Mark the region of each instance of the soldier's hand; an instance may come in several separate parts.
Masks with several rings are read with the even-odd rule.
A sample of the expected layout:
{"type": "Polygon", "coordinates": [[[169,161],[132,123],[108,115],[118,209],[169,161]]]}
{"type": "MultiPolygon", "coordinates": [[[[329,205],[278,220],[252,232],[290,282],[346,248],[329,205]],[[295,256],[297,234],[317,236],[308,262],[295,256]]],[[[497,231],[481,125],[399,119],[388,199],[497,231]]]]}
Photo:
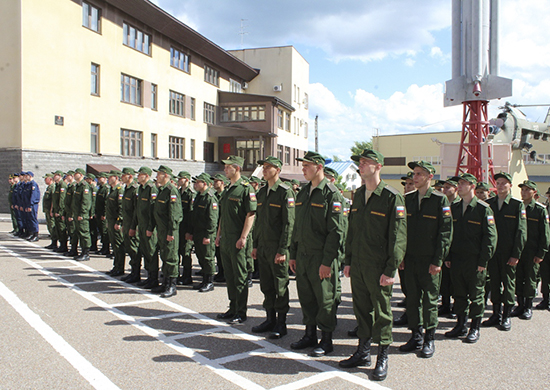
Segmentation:
{"type": "Polygon", "coordinates": [[[507,264],[511,266],[516,266],[518,264],[519,260],[519,259],[511,257],[508,261],[507,264]]]}
{"type": "Polygon", "coordinates": [[[220,236],[216,236],[215,242],[215,246],[218,247],[220,246],[220,236]]]}
{"type": "Polygon", "coordinates": [[[71,222],[73,221],[73,218],[72,217],[68,217],[68,221],[71,222]]]}
{"type": "Polygon", "coordinates": [[[146,232],[146,236],[149,237],[151,237],[153,234],[153,232],[148,230],[146,232]]]}
{"type": "Polygon", "coordinates": [[[169,242],[173,241],[175,238],[174,236],[168,235],[167,234],[166,240],[169,242]]]}
{"type": "Polygon", "coordinates": [[[105,220],[107,218],[105,216],[101,216],[101,220],[105,220]]]}
{"type": "Polygon", "coordinates": [[[446,267],[450,269],[451,267],[451,262],[449,261],[445,261],[444,263],[446,267]]]}
{"type": "Polygon", "coordinates": [[[59,214],[57,213],[53,214],[56,216],[54,217],[59,217],[59,214]]]}
{"type": "Polygon", "coordinates": [[[284,255],[277,253],[274,260],[275,264],[284,264],[286,260],[286,255],[284,255]]]}
{"type": "Polygon", "coordinates": [[[296,273],[296,260],[294,259],[290,259],[289,262],[289,266],[290,270],[294,273],[296,273]]]}
{"type": "Polygon", "coordinates": [[[429,269],[429,273],[434,276],[440,273],[441,272],[441,268],[440,266],[436,266],[432,264],[430,264],[429,269]]]}
{"type": "Polygon", "coordinates": [[[136,233],[136,230],[132,229],[129,229],[128,234],[130,237],[134,237],[136,233]]]}
{"type": "Polygon", "coordinates": [[[351,266],[347,265],[344,268],[344,276],[349,278],[350,276],[350,274],[351,266]]]}
{"type": "Polygon", "coordinates": [[[239,238],[239,239],[236,244],[236,248],[238,249],[242,249],[245,248],[247,239],[246,240],[246,236],[245,238],[239,238]]]}
{"type": "Polygon", "coordinates": [[[257,248],[253,248],[252,253],[251,251],[251,256],[255,261],[257,258],[257,248]]]}
{"type": "Polygon", "coordinates": [[[78,215],[77,220],[82,221],[83,219],[80,215],[79,217],[78,215]]]}
{"type": "Polygon", "coordinates": [[[395,281],[395,279],[391,277],[385,276],[387,275],[382,274],[379,282],[381,287],[382,286],[386,286],[393,285],[395,281]]]}
{"type": "Polygon", "coordinates": [[[400,270],[404,270],[405,268],[405,262],[404,260],[399,264],[398,269],[400,270]]]}
{"type": "Polygon", "coordinates": [[[331,276],[331,267],[323,265],[320,265],[319,270],[319,275],[321,280],[325,279],[326,278],[330,278],[331,276]]]}
{"type": "Polygon", "coordinates": [[[211,243],[211,239],[209,238],[205,238],[207,237],[203,238],[203,242],[202,240],[203,245],[207,245],[211,243]]]}
{"type": "Polygon", "coordinates": [[[120,230],[120,225],[119,224],[115,224],[114,227],[114,228],[116,231],[120,230]]]}
{"type": "Polygon", "coordinates": [[[534,260],[534,263],[538,264],[542,262],[543,260],[542,258],[538,257],[535,256],[533,262],[534,260]]]}
{"type": "Polygon", "coordinates": [[[480,266],[479,265],[477,269],[478,271],[479,272],[484,272],[486,268],[480,266]]]}

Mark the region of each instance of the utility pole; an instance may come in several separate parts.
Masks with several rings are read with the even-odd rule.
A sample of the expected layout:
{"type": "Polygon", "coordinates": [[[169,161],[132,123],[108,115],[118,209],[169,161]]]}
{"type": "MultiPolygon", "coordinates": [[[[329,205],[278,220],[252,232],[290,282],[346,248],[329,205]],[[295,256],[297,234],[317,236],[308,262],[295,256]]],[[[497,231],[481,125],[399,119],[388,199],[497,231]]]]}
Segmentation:
{"type": "Polygon", "coordinates": [[[318,147],[318,115],[316,115],[315,120],[315,152],[318,152],[319,148],[318,147]]]}

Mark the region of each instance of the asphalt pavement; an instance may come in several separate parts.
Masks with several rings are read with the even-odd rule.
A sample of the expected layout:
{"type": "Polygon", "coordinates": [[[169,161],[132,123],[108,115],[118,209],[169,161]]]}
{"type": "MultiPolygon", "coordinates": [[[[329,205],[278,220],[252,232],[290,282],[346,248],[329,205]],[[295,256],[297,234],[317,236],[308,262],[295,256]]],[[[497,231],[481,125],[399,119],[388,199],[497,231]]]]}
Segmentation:
{"type": "MultiPolygon", "coordinates": [[[[337,363],[354,352],[358,341],[347,336],[347,331],[355,326],[349,280],[342,280],[343,301],[339,308],[338,326],[334,334],[335,351],[323,358],[310,358],[306,352],[290,350],[290,343],[299,339],[304,332],[294,279],[290,283],[291,310],[288,317],[289,334],[278,341],[251,332],[251,327],[263,322],[262,296],[257,280],[250,290],[248,320],[243,324],[230,326],[215,316],[227,310],[228,301],[225,285],[217,283],[213,292],[200,293],[188,286],[179,286],[177,296],[165,299],[103,274],[112,267],[112,260],[95,254],[90,261],[77,262],[42,248],[50,243],[44,233],[37,244],[9,236],[11,224],[0,218],[0,313],[2,318],[0,352],[0,389],[7,389],[238,389],[422,389],[538,389],[550,387],[549,359],[550,355],[550,311],[535,311],[532,321],[513,319],[511,332],[482,328],[480,342],[472,345],[444,338],[443,333],[454,325],[454,320],[442,318],[436,336],[436,353],[432,359],[422,359],[414,354],[401,354],[396,347],[408,340],[410,332],[404,328],[394,328],[394,343],[390,349],[388,378],[381,383],[368,380],[375,363],[377,347],[373,348],[373,366],[346,370],[340,370],[337,363]]],[[[402,297],[398,283],[394,290],[394,306],[402,297]]],[[[194,271],[199,271],[198,262],[194,259],[194,271]]],[[[402,310],[394,307],[394,315],[398,316],[402,310]]]]}

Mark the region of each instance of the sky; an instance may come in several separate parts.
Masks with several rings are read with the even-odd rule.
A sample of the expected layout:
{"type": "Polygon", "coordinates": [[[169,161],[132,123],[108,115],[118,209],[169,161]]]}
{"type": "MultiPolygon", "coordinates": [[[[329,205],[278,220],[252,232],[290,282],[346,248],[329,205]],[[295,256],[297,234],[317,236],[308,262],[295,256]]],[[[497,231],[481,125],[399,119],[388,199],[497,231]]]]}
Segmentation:
{"type": "MultiPolygon", "coordinates": [[[[373,135],[380,135],[461,130],[462,106],[443,108],[444,82],[451,79],[451,0],[329,0],[151,0],[156,4],[226,50],[246,48],[293,45],[310,64],[309,108],[310,150],[314,149],[313,127],[315,115],[319,117],[319,153],[348,160],[353,141],[369,141],[373,135]]],[[[513,79],[513,96],[489,102],[489,118],[495,117],[506,100],[516,104],[550,104],[550,29],[550,2],[546,0],[500,0],[500,76],[513,79]]],[[[529,120],[543,122],[549,107],[522,108],[529,120]]]]}

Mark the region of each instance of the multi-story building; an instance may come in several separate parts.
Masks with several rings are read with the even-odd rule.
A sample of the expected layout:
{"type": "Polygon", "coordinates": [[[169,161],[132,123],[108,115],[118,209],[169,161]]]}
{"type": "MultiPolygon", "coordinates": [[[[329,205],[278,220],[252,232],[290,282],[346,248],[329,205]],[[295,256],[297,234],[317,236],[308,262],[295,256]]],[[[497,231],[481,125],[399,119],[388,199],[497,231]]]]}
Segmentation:
{"type": "MultiPolygon", "coordinates": [[[[185,169],[193,173],[221,171],[220,160],[230,154],[239,154],[246,158],[247,169],[251,171],[258,159],[278,152],[283,146],[283,161],[286,157],[286,147],[292,146],[292,153],[303,153],[307,148],[307,132],[289,133],[296,112],[306,124],[307,116],[303,109],[303,93],[298,105],[294,103],[291,95],[282,95],[276,91],[259,90],[251,94],[245,87],[269,84],[275,79],[300,84],[305,92],[309,82],[308,65],[291,47],[261,49],[265,53],[286,50],[292,55],[281,60],[281,77],[277,68],[262,68],[223,49],[147,0],[61,0],[54,2],[39,0],[11,0],[0,2],[0,80],[3,92],[0,96],[0,175],[5,178],[11,172],[32,170],[38,177],[53,170],[86,167],[91,172],[104,170],[111,166],[130,167],[169,165],[176,171],[185,169]],[[299,66],[299,74],[294,76],[293,66],[299,66]],[[284,119],[280,126],[280,111],[284,119]]],[[[0,189],[0,196],[5,196],[8,187],[6,182],[0,189]]],[[[295,172],[294,166],[288,164],[282,171],[295,172]]]]}

